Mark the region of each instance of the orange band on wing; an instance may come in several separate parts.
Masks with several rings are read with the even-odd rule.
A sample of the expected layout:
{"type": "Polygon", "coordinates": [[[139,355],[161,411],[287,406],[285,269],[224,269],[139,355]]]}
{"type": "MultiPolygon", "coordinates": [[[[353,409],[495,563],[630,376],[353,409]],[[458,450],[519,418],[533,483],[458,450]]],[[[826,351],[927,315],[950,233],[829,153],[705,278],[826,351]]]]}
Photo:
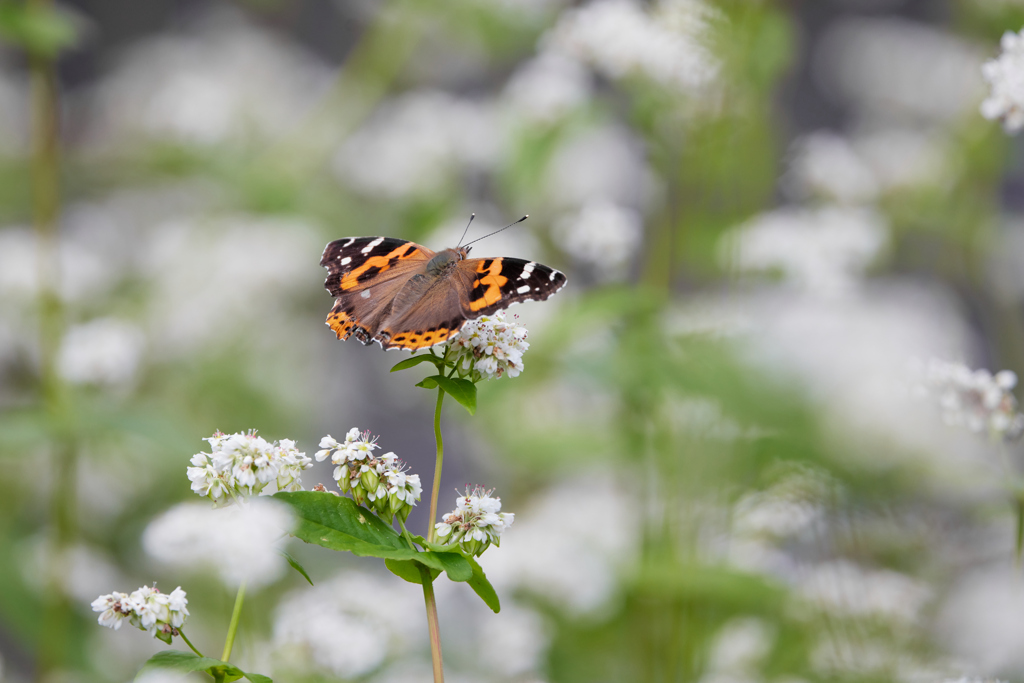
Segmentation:
{"type": "Polygon", "coordinates": [[[509,280],[501,274],[503,261],[499,258],[491,261],[488,268],[483,268],[487,261],[482,261],[477,268],[477,273],[485,273],[473,282],[474,289],[482,286],[486,288],[480,297],[470,301],[469,306],[472,311],[476,311],[499,302],[502,298],[501,289],[509,280]]]}
{"type": "Polygon", "coordinates": [[[340,301],[337,301],[328,316],[326,322],[329,327],[335,332],[339,340],[346,340],[351,336],[353,327],[355,322],[344,310],[340,301]]]}
{"type": "Polygon", "coordinates": [[[408,242],[394,249],[386,255],[369,257],[358,267],[347,273],[341,281],[339,286],[342,291],[353,289],[359,284],[359,278],[369,272],[374,276],[387,270],[398,260],[411,257],[416,251],[415,243],[408,242]]]}

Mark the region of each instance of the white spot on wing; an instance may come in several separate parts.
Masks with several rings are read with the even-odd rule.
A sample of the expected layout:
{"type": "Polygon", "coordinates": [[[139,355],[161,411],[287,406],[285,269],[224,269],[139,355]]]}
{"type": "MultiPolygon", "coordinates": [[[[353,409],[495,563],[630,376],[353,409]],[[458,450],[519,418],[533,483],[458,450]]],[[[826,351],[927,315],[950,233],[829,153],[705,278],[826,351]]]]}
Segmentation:
{"type": "Polygon", "coordinates": [[[371,291],[370,289],[366,289],[361,292],[360,296],[365,299],[370,297],[371,295],[371,291]]]}
{"type": "Polygon", "coordinates": [[[515,291],[519,294],[523,294],[529,292],[531,288],[529,285],[524,285],[520,287],[515,291]]]}
{"type": "Polygon", "coordinates": [[[355,238],[350,238],[342,245],[342,249],[343,248],[350,246],[357,239],[355,238]]]}
{"type": "Polygon", "coordinates": [[[346,257],[342,259],[340,259],[340,265],[346,265],[352,261],[351,257],[346,257]]]}
{"type": "Polygon", "coordinates": [[[374,248],[384,241],[384,237],[378,237],[361,250],[362,254],[367,254],[371,252],[374,248]]]}
{"type": "Polygon", "coordinates": [[[527,279],[531,274],[534,268],[537,264],[534,262],[528,262],[524,267],[518,279],[527,279]]]}
{"type": "Polygon", "coordinates": [[[558,270],[553,270],[549,278],[550,281],[554,281],[559,274],[560,274],[558,270]]]}

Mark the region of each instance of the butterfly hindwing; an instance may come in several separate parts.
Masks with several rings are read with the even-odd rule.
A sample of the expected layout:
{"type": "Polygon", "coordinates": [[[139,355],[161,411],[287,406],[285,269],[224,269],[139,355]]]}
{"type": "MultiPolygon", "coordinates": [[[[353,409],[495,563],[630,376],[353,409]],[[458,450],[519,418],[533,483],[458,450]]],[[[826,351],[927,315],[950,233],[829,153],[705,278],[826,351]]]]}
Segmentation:
{"type": "Polygon", "coordinates": [[[477,318],[525,301],[543,301],[561,289],[566,284],[566,276],[561,272],[533,261],[507,257],[467,259],[458,264],[459,273],[471,276],[466,289],[466,295],[461,298],[463,312],[468,319],[477,318]]]}

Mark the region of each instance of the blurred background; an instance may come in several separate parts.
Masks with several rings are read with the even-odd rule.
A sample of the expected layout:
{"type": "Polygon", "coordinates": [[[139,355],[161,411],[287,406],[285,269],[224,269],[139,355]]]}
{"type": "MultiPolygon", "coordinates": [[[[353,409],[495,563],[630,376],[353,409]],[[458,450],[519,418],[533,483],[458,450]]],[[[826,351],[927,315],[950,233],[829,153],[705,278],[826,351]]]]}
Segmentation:
{"type": "MultiPolygon", "coordinates": [[[[210,574],[165,567],[143,551],[140,538],[154,517],[192,495],[184,469],[215,429],[294,439],[311,456],[323,435],[369,428],[430,485],[433,395],[413,386],[423,372],[387,373],[404,355],[337,341],[323,322],[331,305],[318,262],[324,243],[344,236],[383,235],[416,240],[436,250],[455,245],[471,211],[474,238],[528,213],[531,220],[474,246],[474,255],[527,257],[566,271],[570,284],[552,300],[512,308],[531,332],[522,376],[481,384],[478,415],[445,406],[447,453],[441,509],[469,482],[494,487],[517,522],[481,561],[504,601],[501,615],[491,614],[464,585],[437,582],[448,681],[512,682],[697,681],[939,681],[967,676],[1024,681],[1024,578],[1017,539],[1024,452],[955,365],[1024,373],[1024,147],[978,111],[987,91],[980,66],[999,54],[999,36],[1024,26],[1020,0],[384,0],[82,1],[0,3],[0,495],[0,678],[9,681],[126,682],[161,644],[136,629],[101,629],[88,605],[98,595],[151,583],[188,590],[191,640],[203,651],[219,651],[234,595],[210,574]]],[[[289,572],[248,599],[234,659],[279,681],[427,681],[431,675],[420,589],[386,572],[382,563],[291,543],[316,586],[289,572]]],[[[302,478],[306,487],[333,480],[321,464],[302,478]]],[[[1016,415],[1012,394],[997,394],[1002,415],[1016,415]]],[[[422,503],[409,520],[414,533],[428,524],[422,503]]]]}

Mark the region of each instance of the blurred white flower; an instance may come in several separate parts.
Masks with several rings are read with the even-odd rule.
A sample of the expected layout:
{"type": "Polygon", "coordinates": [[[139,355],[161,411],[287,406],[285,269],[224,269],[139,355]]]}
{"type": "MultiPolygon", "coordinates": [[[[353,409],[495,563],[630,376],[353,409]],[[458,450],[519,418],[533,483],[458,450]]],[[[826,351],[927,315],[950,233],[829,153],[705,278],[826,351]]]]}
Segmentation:
{"type": "Polygon", "coordinates": [[[1012,392],[1018,381],[1016,374],[1006,369],[994,375],[983,369],[973,371],[964,364],[931,358],[926,366],[918,362],[914,368],[917,394],[933,397],[941,408],[944,421],[947,425],[964,427],[975,433],[987,433],[992,439],[1017,440],[1024,432],[1024,415],[1018,409],[1018,404],[1012,392]]]}
{"type": "Polygon", "coordinates": [[[318,582],[316,586],[291,593],[279,603],[274,616],[273,637],[276,650],[284,666],[300,671],[309,669],[325,671],[345,679],[358,678],[376,669],[391,656],[402,653],[412,644],[419,641],[422,622],[422,598],[417,587],[390,576],[383,578],[350,570],[332,580],[318,582]]]}
{"type": "Polygon", "coordinates": [[[590,64],[606,76],[616,79],[631,76],[642,76],[662,86],[689,94],[714,82],[719,70],[719,63],[704,44],[714,12],[707,4],[698,0],[663,0],[650,9],[631,0],[594,0],[583,6],[567,10],[556,25],[543,39],[546,48],[561,51],[590,64]]]}
{"type": "Polygon", "coordinates": [[[820,196],[846,204],[870,203],[879,195],[879,187],[871,168],[864,161],[846,138],[830,132],[819,131],[803,137],[795,143],[789,169],[783,179],[786,188],[795,199],[806,199],[813,196],[820,196]]]}
{"type": "Polygon", "coordinates": [[[843,294],[855,287],[860,276],[886,243],[887,229],[882,215],[866,209],[829,207],[820,209],[781,208],[755,217],[726,236],[723,253],[727,264],[741,271],[760,271],[777,269],[802,290],[820,296],[843,294]]]}
{"type": "Polygon", "coordinates": [[[97,620],[99,624],[118,631],[126,620],[132,625],[147,632],[153,637],[170,643],[172,638],[183,625],[189,615],[186,594],[179,586],[169,594],[162,593],[155,587],[144,586],[129,594],[116,592],[100,596],[91,603],[92,611],[101,613],[97,620]]]}
{"type": "Polygon", "coordinates": [[[49,581],[57,580],[66,594],[76,601],[83,602],[89,600],[99,592],[111,586],[124,583],[125,577],[110,555],[99,548],[81,543],[56,550],[52,539],[42,536],[32,538],[24,552],[16,553],[21,560],[21,571],[24,582],[42,592],[52,589],[52,585],[47,585],[49,581]]]}
{"type": "Polygon", "coordinates": [[[947,150],[939,136],[909,127],[888,127],[869,132],[864,132],[855,137],[853,143],[857,152],[874,173],[874,177],[882,191],[892,191],[927,185],[939,185],[947,181],[952,169],[947,150]]]}
{"type": "Polygon", "coordinates": [[[984,675],[989,675],[1020,670],[1024,665],[1024,583],[1007,556],[1002,563],[991,568],[979,569],[969,573],[954,586],[940,612],[937,624],[940,635],[954,655],[973,665],[972,669],[984,675]]]}
{"type": "Polygon", "coordinates": [[[239,15],[226,11],[209,14],[186,35],[163,35],[143,41],[126,51],[114,71],[91,93],[92,117],[85,137],[94,144],[111,145],[142,136],[196,144],[214,144],[255,135],[267,137],[280,136],[302,121],[326,92],[332,81],[332,69],[295,46],[245,22],[239,15]]]}
{"type": "Polygon", "coordinates": [[[328,434],[319,444],[321,449],[315,455],[318,462],[330,457],[332,463],[336,465],[333,475],[343,493],[350,494],[360,506],[368,504],[390,523],[396,515],[403,523],[421,496],[422,488],[419,475],[408,473],[404,462],[391,452],[378,456],[373,456],[373,451],[380,448],[368,431],[362,433],[354,426],[347,434],[344,442],[340,443],[328,434]]]}
{"type": "Polygon", "coordinates": [[[334,158],[334,168],[340,177],[364,193],[385,198],[398,198],[435,192],[456,171],[461,169],[482,170],[490,166],[497,157],[501,144],[495,116],[491,106],[455,97],[441,91],[419,91],[406,94],[382,104],[368,122],[345,142],[334,158]]]}
{"type": "Polygon", "coordinates": [[[829,485],[822,474],[808,470],[802,470],[787,475],[764,491],[756,491],[745,494],[735,505],[733,524],[734,531],[741,536],[762,537],[783,537],[798,534],[823,518],[825,512],[822,503],[827,498],[829,485]]]}
{"type": "Polygon", "coordinates": [[[288,506],[271,498],[250,499],[246,504],[213,510],[207,504],[196,502],[179,504],[152,521],[143,534],[142,543],[146,552],[158,562],[172,567],[193,570],[207,568],[215,570],[221,580],[228,586],[236,586],[247,580],[250,587],[262,587],[280,578],[287,566],[279,551],[296,522],[288,506]]]}
{"type": "Polygon", "coordinates": [[[479,655],[481,663],[488,669],[511,678],[534,672],[542,668],[542,660],[550,642],[550,630],[541,614],[534,610],[513,603],[502,605],[501,618],[487,619],[480,625],[479,642],[479,655]]]}
{"type": "Polygon", "coordinates": [[[238,503],[252,495],[266,496],[277,492],[302,490],[301,472],[312,467],[312,460],[295,447],[295,442],[288,439],[269,443],[253,430],[245,433],[225,434],[218,432],[204,440],[209,441],[211,453],[199,452],[190,459],[192,466],[186,469],[193,491],[219,504],[238,503]]]}
{"type": "Polygon", "coordinates": [[[797,592],[819,609],[847,617],[874,618],[889,620],[899,623],[910,623],[916,620],[922,608],[932,596],[932,591],[926,586],[911,577],[889,570],[868,570],[846,560],[835,560],[805,568],[797,580],[797,592]]]}
{"type": "Polygon", "coordinates": [[[500,310],[493,314],[466,321],[455,336],[446,344],[445,358],[455,363],[461,374],[470,376],[474,381],[499,378],[503,376],[516,377],[524,370],[523,355],[529,347],[527,329],[517,322],[518,316],[513,315],[512,320],[508,320],[506,311],[500,310]]]}
{"type": "Polygon", "coordinates": [[[456,509],[442,516],[442,522],[436,524],[435,528],[441,543],[448,545],[460,545],[463,551],[475,556],[480,556],[491,544],[500,545],[500,540],[504,531],[514,523],[514,513],[501,512],[501,498],[491,496],[493,489],[487,490],[481,487],[476,487],[471,490],[467,487],[465,494],[456,498],[456,509]]]}
{"type": "Polygon", "coordinates": [[[1002,121],[1005,130],[1010,133],[1018,133],[1024,126],[1024,29],[1021,33],[1005,32],[1001,40],[1001,54],[997,59],[986,62],[982,67],[982,76],[991,88],[991,94],[981,103],[981,113],[986,119],[1002,121]]]}
{"type": "MultiPolygon", "coordinates": [[[[110,288],[115,281],[117,273],[88,240],[88,235],[56,237],[54,273],[57,277],[57,294],[66,302],[76,302],[94,299],[110,288]]],[[[30,229],[18,226],[0,229],[0,305],[29,301],[39,293],[39,269],[40,259],[38,238],[30,229]]]]}
{"type": "Polygon", "coordinates": [[[300,221],[241,215],[200,216],[196,215],[162,222],[155,226],[137,261],[138,275],[153,286],[147,327],[152,346],[162,354],[174,357],[194,353],[201,345],[232,343],[243,337],[253,344],[287,331],[289,344],[294,343],[293,331],[280,324],[266,325],[268,319],[279,321],[295,309],[290,303],[298,290],[306,288],[317,265],[310,263],[308,254],[322,249],[321,241],[313,227],[300,221]]]}
{"type": "Polygon", "coordinates": [[[643,219],[638,211],[604,200],[593,200],[583,205],[579,212],[562,218],[556,223],[553,236],[560,248],[578,262],[593,267],[594,275],[600,280],[614,280],[623,277],[627,267],[641,246],[643,238],[643,219]]]}
{"type": "Polygon", "coordinates": [[[642,145],[627,128],[609,125],[590,128],[572,136],[554,152],[546,170],[543,185],[546,199],[554,207],[570,211],[594,202],[611,202],[620,206],[643,207],[651,191],[652,178],[644,159],[642,145]]]}
{"type": "Polygon", "coordinates": [[[553,123],[586,103],[592,92],[591,76],[585,67],[571,57],[552,50],[545,50],[519,67],[509,80],[504,89],[504,99],[515,113],[532,122],[543,123],[553,123]]]}
{"type": "Polygon", "coordinates": [[[608,605],[617,588],[616,576],[621,562],[628,561],[638,541],[636,506],[632,505],[616,479],[588,476],[553,487],[539,496],[528,509],[517,515],[517,529],[503,543],[502,551],[481,556],[481,563],[489,579],[501,595],[522,590],[538,596],[573,615],[592,614],[608,605]]]}
{"type": "Polygon", "coordinates": [[[976,48],[947,32],[921,24],[901,19],[856,18],[837,21],[822,37],[813,62],[819,84],[838,100],[855,108],[865,118],[909,119],[912,123],[918,120],[942,122],[967,115],[984,94],[978,75],[983,58],[976,48]]]}
{"type": "Polygon", "coordinates": [[[132,683],[197,683],[203,679],[194,674],[185,675],[180,672],[167,669],[154,669],[145,672],[134,678],[132,683]]]}
{"type": "Polygon", "coordinates": [[[711,646],[708,667],[709,673],[702,681],[747,680],[758,680],[760,667],[764,659],[770,652],[775,639],[775,634],[763,620],[751,617],[735,618],[723,625],[711,646]]]}
{"type": "Polygon", "coordinates": [[[144,345],[144,336],[141,330],[133,324],[111,318],[101,318],[70,327],[62,341],[57,361],[59,372],[66,381],[76,384],[92,384],[125,385],[133,381],[139,366],[144,345]]]}

